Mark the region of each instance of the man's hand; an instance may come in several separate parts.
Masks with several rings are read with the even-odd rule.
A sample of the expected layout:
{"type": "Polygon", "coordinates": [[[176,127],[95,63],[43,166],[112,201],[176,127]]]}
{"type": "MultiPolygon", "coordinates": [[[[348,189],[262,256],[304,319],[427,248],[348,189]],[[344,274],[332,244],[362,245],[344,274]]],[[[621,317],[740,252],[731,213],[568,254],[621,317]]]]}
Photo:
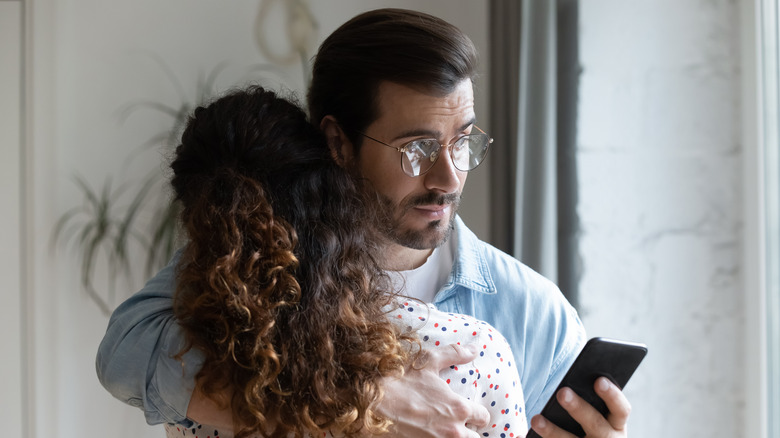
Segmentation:
{"type": "MultiPolygon", "coordinates": [[[[630,404],[621,390],[617,387],[607,378],[602,377],[596,380],[594,387],[595,391],[605,402],[610,412],[607,418],[601,415],[596,409],[574,393],[570,388],[564,388],[558,392],[556,396],[559,403],[584,429],[588,438],[622,438],[627,437],[627,422],[631,409],[630,404]]],[[[574,438],[575,436],[559,428],[540,415],[535,415],[531,422],[532,428],[541,436],[545,438],[574,438]]]]}
{"type": "Polygon", "coordinates": [[[383,383],[385,396],[378,406],[379,413],[391,419],[394,423],[389,434],[382,436],[413,437],[437,437],[456,438],[469,437],[477,438],[478,434],[466,425],[474,427],[486,427],[491,419],[486,408],[454,393],[439,376],[440,371],[454,365],[461,365],[469,363],[476,357],[477,351],[476,346],[466,346],[452,345],[448,347],[440,347],[427,353],[425,365],[422,369],[409,369],[402,378],[386,379],[383,383]]]}

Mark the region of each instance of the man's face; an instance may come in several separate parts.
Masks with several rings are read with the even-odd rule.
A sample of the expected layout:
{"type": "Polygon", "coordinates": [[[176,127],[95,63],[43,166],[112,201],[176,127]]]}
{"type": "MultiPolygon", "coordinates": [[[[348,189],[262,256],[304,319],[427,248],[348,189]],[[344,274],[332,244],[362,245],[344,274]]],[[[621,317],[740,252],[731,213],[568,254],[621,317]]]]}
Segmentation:
{"type": "Polygon", "coordinates": [[[410,177],[402,170],[400,152],[364,137],[356,163],[360,174],[371,182],[380,199],[380,227],[393,242],[408,248],[419,249],[432,249],[444,243],[448,238],[468,173],[456,169],[453,165],[448,146],[462,136],[470,133],[475,121],[471,80],[463,80],[450,94],[440,97],[428,95],[402,85],[386,82],[380,85],[378,95],[379,118],[366,128],[364,134],[395,147],[401,147],[412,140],[436,138],[443,146],[438,159],[430,170],[420,176],[410,177]]]}

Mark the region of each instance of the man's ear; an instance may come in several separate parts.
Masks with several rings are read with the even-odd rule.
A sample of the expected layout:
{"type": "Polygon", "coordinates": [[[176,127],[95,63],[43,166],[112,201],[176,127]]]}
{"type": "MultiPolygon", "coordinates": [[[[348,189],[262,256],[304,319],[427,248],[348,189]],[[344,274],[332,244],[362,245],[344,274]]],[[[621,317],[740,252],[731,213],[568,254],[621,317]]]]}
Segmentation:
{"type": "Polygon", "coordinates": [[[333,158],[339,166],[344,167],[351,162],[354,155],[354,149],[352,143],[343,131],[335,117],[328,115],[321,120],[320,129],[325,136],[333,158]]]}

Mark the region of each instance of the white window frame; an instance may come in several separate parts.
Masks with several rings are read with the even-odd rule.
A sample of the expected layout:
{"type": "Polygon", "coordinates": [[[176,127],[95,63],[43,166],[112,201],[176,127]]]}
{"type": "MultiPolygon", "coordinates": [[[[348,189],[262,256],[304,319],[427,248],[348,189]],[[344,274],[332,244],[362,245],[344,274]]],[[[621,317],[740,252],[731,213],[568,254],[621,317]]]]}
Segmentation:
{"type": "Polygon", "coordinates": [[[775,413],[780,411],[780,334],[780,99],[780,12],[776,0],[743,0],[741,4],[742,54],[742,119],[744,162],[744,228],[745,232],[744,285],[746,318],[745,367],[745,436],[763,438],[780,436],[780,420],[775,413]]]}
{"type": "Polygon", "coordinates": [[[760,61],[761,77],[759,98],[762,103],[760,110],[764,113],[758,118],[762,123],[760,149],[763,153],[764,186],[765,252],[765,299],[766,361],[766,412],[774,414],[767,415],[767,436],[774,437],[780,436],[780,418],[776,417],[780,409],[780,376],[778,372],[780,365],[780,131],[780,42],[780,13],[776,0],[762,0],[760,17],[761,28],[760,61]]]}

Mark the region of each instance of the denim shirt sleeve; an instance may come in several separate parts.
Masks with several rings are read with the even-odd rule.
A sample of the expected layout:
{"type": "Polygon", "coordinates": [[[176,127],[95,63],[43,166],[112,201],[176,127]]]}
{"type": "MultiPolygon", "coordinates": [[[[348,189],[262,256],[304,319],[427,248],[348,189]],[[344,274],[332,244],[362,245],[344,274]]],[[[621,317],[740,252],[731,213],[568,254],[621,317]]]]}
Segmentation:
{"type": "Polygon", "coordinates": [[[545,328],[539,331],[535,339],[529,339],[524,354],[527,358],[520,381],[528,382],[529,392],[526,396],[526,406],[529,419],[540,412],[547,402],[552,396],[566,373],[586,342],[586,335],[585,330],[575,310],[564,298],[558,288],[551,283],[546,293],[554,297],[539,307],[547,315],[537,314],[529,317],[531,327],[538,325],[545,328]]]}
{"type": "Polygon", "coordinates": [[[173,315],[173,295],[175,288],[175,271],[179,256],[178,252],[168,265],[147,282],[143,289],[121,304],[113,313],[109,321],[106,333],[99,347],[96,360],[96,371],[101,384],[115,397],[125,403],[142,409],[148,424],[178,423],[188,427],[192,422],[185,417],[194,385],[194,377],[201,367],[203,359],[199,351],[193,349],[184,354],[180,360],[174,357],[185,348],[185,338],[173,315]]]}

